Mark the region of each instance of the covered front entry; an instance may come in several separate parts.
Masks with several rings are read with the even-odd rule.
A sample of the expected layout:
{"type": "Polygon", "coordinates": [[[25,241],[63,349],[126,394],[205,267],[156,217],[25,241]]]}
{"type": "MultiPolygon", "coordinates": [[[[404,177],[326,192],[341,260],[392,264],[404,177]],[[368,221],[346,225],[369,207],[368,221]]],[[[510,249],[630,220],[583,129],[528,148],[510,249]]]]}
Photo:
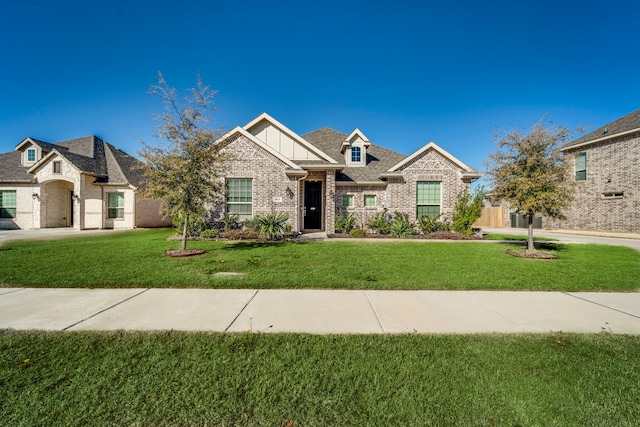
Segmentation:
{"type": "Polygon", "coordinates": [[[318,230],[322,229],[322,181],[304,181],[304,230],[318,230]]]}
{"type": "Polygon", "coordinates": [[[46,182],[42,184],[42,192],[40,202],[40,228],[46,228],[69,227],[74,226],[74,188],[73,184],[67,181],[59,180],[46,182]]]}

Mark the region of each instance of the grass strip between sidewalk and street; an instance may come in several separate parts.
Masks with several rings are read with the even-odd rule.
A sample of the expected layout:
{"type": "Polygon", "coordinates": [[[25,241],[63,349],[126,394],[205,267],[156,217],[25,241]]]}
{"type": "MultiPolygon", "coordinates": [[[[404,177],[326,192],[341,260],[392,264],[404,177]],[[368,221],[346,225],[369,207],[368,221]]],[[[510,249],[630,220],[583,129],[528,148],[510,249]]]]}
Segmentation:
{"type": "Polygon", "coordinates": [[[139,332],[21,332],[0,330],[0,425],[22,426],[79,425],[107,426],[116,425],[314,426],[441,425],[461,426],[520,425],[575,425],[636,426],[640,412],[640,337],[608,334],[442,335],[383,335],[229,334],[166,332],[147,333],[139,332]]]}
{"type": "Polygon", "coordinates": [[[596,245],[540,243],[542,250],[556,254],[560,258],[552,261],[533,260],[506,255],[509,248],[519,248],[520,242],[506,243],[470,241],[365,241],[281,242],[277,243],[257,242],[192,241],[188,246],[207,250],[205,255],[188,258],[170,258],[163,256],[163,250],[178,248],[179,242],[166,240],[173,232],[169,230],[137,230],[126,232],[66,239],[7,242],[0,247],[0,286],[118,288],[127,287],[174,288],[256,288],[410,289],[470,289],[568,291],[634,291],[640,288],[640,252],[624,247],[596,245]],[[223,273],[241,273],[237,275],[227,275],[223,273]]]}

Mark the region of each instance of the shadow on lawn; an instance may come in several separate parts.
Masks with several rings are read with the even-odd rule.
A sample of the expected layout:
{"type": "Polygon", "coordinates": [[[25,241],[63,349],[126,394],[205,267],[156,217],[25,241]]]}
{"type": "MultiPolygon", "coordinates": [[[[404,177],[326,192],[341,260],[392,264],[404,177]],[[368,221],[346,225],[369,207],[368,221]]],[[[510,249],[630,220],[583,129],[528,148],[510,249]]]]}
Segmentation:
{"type": "MultiPolygon", "coordinates": [[[[567,245],[559,243],[534,241],[534,245],[535,249],[540,250],[547,250],[554,251],[559,253],[566,252],[568,248],[567,245]]],[[[527,244],[527,241],[503,241],[505,242],[499,242],[500,245],[515,246],[526,248],[527,244]]]]}
{"type": "Polygon", "coordinates": [[[283,246],[288,244],[295,245],[303,245],[309,242],[291,241],[239,241],[237,242],[227,243],[223,249],[224,250],[246,250],[259,248],[272,247],[276,247],[283,246]]]}

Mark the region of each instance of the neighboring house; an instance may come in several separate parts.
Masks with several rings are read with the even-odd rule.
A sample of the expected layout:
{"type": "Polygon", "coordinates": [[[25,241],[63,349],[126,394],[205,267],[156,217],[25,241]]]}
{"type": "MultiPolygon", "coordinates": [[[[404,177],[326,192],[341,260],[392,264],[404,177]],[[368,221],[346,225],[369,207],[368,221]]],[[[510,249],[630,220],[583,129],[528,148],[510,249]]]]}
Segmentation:
{"type": "Polygon", "coordinates": [[[565,212],[566,220],[545,220],[544,228],[554,228],[627,233],[640,233],[640,109],[629,114],[573,141],[561,149],[574,165],[573,171],[576,182],[576,199],[565,212]]]}
{"type": "Polygon", "coordinates": [[[231,159],[227,165],[225,179],[226,190],[225,211],[239,214],[241,220],[277,212],[288,214],[291,228],[298,231],[324,230],[328,233],[334,233],[336,212],[354,212],[360,224],[386,208],[391,212],[398,211],[406,213],[412,221],[424,214],[432,216],[451,215],[459,192],[470,189],[470,182],[482,176],[431,141],[409,157],[373,144],[358,128],[348,134],[325,128],[300,136],[265,113],[260,115],[243,127],[236,127],[221,138],[231,159]]]}
{"type": "Polygon", "coordinates": [[[15,151],[0,155],[0,228],[36,229],[54,227],[73,227],[77,229],[87,229],[148,227],[170,225],[170,221],[159,214],[159,202],[145,199],[136,191],[141,183],[141,173],[137,168],[139,161],[95,136],[81,138],[52,144],[32,138],[26,138],[17,146],[15,151]]]}

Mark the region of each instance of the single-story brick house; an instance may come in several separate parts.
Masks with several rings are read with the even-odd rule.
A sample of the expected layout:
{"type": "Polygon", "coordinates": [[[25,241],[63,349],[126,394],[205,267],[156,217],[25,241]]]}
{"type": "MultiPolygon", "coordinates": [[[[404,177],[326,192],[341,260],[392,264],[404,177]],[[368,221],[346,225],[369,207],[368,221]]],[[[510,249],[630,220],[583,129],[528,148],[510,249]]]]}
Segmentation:
{"type": "Polygon", "coordinates": [[[545,219],[544,228],[554,228],[627,233],[640,233],[640,109],[629,114],[575,140],[561,148],[574,164],[573,171],[577,185],[575,202],[565,211],[566,220],[553,220],[545,219]]]}
{"type": "Polygon", "coordinates": [[[238,214],[241,220],[257,215],[267,215],[273,213],[287,213],[292,230],[303,231],[322,230],[333,234],[336,212],[353,212],[361,223],[386,208],[391,212],[398,211],[406,213],[412,221],[423,214],[434,216],[439,214],[450,215],[460,192],[470,189],[470,183],[481,175],[431,141],[408,157],[372,143],[358,128],[348,134],[325,128],[302,135],[297,134],[264,112],[244,126],[234,128],[222,138],[230,158],[225,172],[226,198],[224,210],[238,214]]]}
{"type": "Polygon", "coordinates": [[[0,155],[0,228],[9,229],[13,228],[32,229],[55,227],[73,227],[77,229],[86,229],[150,227],[170,225],[171,221],[159,214],[159,202],[145,199],[136,191],[141,183],[141,173],[136,167],[141,162],[94,135],[53,144],[28,137],[18,144],[15,151],[0,155]]]}

